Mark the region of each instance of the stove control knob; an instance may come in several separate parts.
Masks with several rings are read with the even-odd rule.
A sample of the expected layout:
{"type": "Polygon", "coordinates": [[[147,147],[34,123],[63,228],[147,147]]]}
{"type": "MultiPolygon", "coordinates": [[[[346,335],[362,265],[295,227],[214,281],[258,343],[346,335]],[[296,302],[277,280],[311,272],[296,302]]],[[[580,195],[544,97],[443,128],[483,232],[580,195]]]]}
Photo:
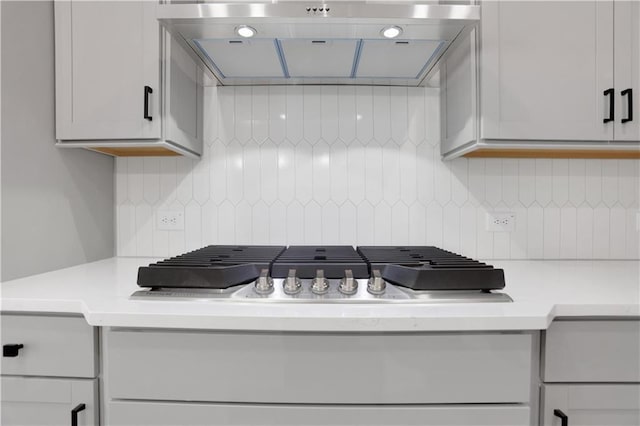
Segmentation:
{"type": "Polygon", "coordinates": [[[345,270],[345,277],[341,281],[338,288],[340,292],[346,295],[352,295],[357,292],[358,284],[356,280],[354,279],[353,275],[352,270],[345,270]]]}
{"type": "Polygon", "coordinates": [[[373,270],[373,276],[369,279],[367,287],[368,292],[374,295],[380,295],[384,293],[386,288],[386,283],[382,277],[379,270],[373,270]]]}
{"type": "Polygon", "coordinates": [[[262,269],[259,277],[256,281],[254,287],[254,291],[259,294],[270,294],[274,290],[272,278],[268,276],[268,269],[262,269]]]}
{"type": "Polygon", "coordinates": [[[288,275],[283,284],[283,289],[286,294],[291,295],[297,294],[301,291],[302,287],[300,280],[296,276],[296,269],[290,269],[288,275]]]}
{"type": "Polygon", "coordinates": [[[320,295],[326,294],[329,289],[329,284],[328,280],[324,276],[324,270],[320,269],[316,271],[316,277],[312,281],[311,287],[311,291],[315,294],[320,295]]]}

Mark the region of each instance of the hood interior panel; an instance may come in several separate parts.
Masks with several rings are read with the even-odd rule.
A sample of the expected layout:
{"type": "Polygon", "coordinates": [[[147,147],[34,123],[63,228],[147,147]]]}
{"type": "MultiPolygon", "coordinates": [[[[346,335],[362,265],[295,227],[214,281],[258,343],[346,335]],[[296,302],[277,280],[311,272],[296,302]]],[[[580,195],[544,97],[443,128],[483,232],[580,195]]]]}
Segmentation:
{"type": "Polygon", "coordinates": [[[285,76],[276,44],[274,40],[266,40],[260,39],[250,40],[228,39],[193,40],[206,58],[209,66],[214,68],[218,77],[222,79],[229,78],[284,78],[285,76]]]}
{"type": "Polygon", "coordinates": [[[394,78],[419,79],[444,45],[444,41],[418,40],[365,40],[362,45],[356,76],[366,78],[394,78]]]}
{"type": "Polygon", "coordinates": [[[292,77],[346,78],[352,77],[360,40],[340,40],[319,38],[317,39],[291,39],[279,40],[286,65],[288,69],[288,75],[292,77]]]}

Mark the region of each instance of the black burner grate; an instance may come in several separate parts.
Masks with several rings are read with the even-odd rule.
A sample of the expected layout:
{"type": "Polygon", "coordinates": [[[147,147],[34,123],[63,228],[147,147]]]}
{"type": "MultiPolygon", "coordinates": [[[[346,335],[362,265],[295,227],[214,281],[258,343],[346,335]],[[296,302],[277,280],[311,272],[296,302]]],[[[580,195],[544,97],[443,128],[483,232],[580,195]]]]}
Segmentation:
{"type": "Polygon", "coordinates": [[[263,269],[269,269],[272,278],[286,278],[291,269],[296,270],[297,277],[307,279],[315,277],[317,270],[322,269],[326,278],[333,279],[344,278],[346,270],[351,270],[355,278],[368,278],[373,270],[380,270],[384,279],[391,283],[417,290],[491,290],[505,288],[504,271],[486,264],[436,247],[424,246],[393,247],[373,246],[358,247],[356,252],[352,246],[243,246],[209,246],[138,269],[138,285],[142,287],[163,288],[173,288],[177,287],[223,289],[255,281],[263,269]]]}
{"type": "Polygon", "coordinates": [[[358,251],[369,263],[371,270],[378,269],[386,281],[416,290],[488,290],[501,289],[505,287],[504,274],[503,270],[494,268],[490,265],[432,246],[411,246],[401,247],[365,246],[358,247],[358,251]]]}
{"type": "Polygon", "coordinates": [[[355,250],[352,246],[290,246],[275,261],[272,268],[272,276],[275,278],[286,278],[290,269],[295,269],[299,278],[315,278],[317,269],[323,269],[325,278],[343,278],[345,275],[345,270],[351,270],[355,278],[369,278],[368,267],[365,261],[355,250]]]}
{"type": "Polygon", "coordinates": [[[142,287],[172,287],[213,288],[222,289],[254,281],[259,276],[260,270],[270,268],[271,262],[286,248],[282,246],[221,246],[213,245],[175,257],[152,264],[146,267],[140,267],[138,273],[138,285],[142,287]]]}

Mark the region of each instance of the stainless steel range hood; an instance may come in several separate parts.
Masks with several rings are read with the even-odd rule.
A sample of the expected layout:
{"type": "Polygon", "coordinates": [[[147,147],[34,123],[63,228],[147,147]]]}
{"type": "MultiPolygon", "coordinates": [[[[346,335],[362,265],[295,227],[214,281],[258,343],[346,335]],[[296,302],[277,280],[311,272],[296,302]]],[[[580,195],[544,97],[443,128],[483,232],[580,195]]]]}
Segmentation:
{"type": "Polygon", "coordinates": [[[158,5],[158,19],[178,40],[187,45],[221,85],[327,84],[415,86],[423,85],[427,77],[455,39],[469,32],[480,20],[480,6],[420,3],[402,3],[390,2],[338,1],[324,3],[292,1],[261,3],[234,2],[230,3],[164,4],[158,5]],[[385,38],[383,29],[394,27],[400,34],[393,38],[385,38]],[[254,36],[249,38],[240,37],[241,29],[254,36]]]}

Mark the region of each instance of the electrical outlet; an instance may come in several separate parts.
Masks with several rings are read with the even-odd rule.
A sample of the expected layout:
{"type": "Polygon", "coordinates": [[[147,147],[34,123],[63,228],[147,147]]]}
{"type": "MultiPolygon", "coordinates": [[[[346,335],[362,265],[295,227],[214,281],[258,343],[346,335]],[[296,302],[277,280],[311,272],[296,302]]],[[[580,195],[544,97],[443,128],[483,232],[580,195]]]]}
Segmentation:
{"type": "Polygon", "coordinates": [[[181,210],[158,210],[157,213],[157,228],[160,230],[184,230],[184,212],[181,210]]]}
{"type": "Polygon", "coordinates": [[[490,232],[511,232],[515,230],[516,214],[513,212],[486,212],[486,230],[490,232]]]}

